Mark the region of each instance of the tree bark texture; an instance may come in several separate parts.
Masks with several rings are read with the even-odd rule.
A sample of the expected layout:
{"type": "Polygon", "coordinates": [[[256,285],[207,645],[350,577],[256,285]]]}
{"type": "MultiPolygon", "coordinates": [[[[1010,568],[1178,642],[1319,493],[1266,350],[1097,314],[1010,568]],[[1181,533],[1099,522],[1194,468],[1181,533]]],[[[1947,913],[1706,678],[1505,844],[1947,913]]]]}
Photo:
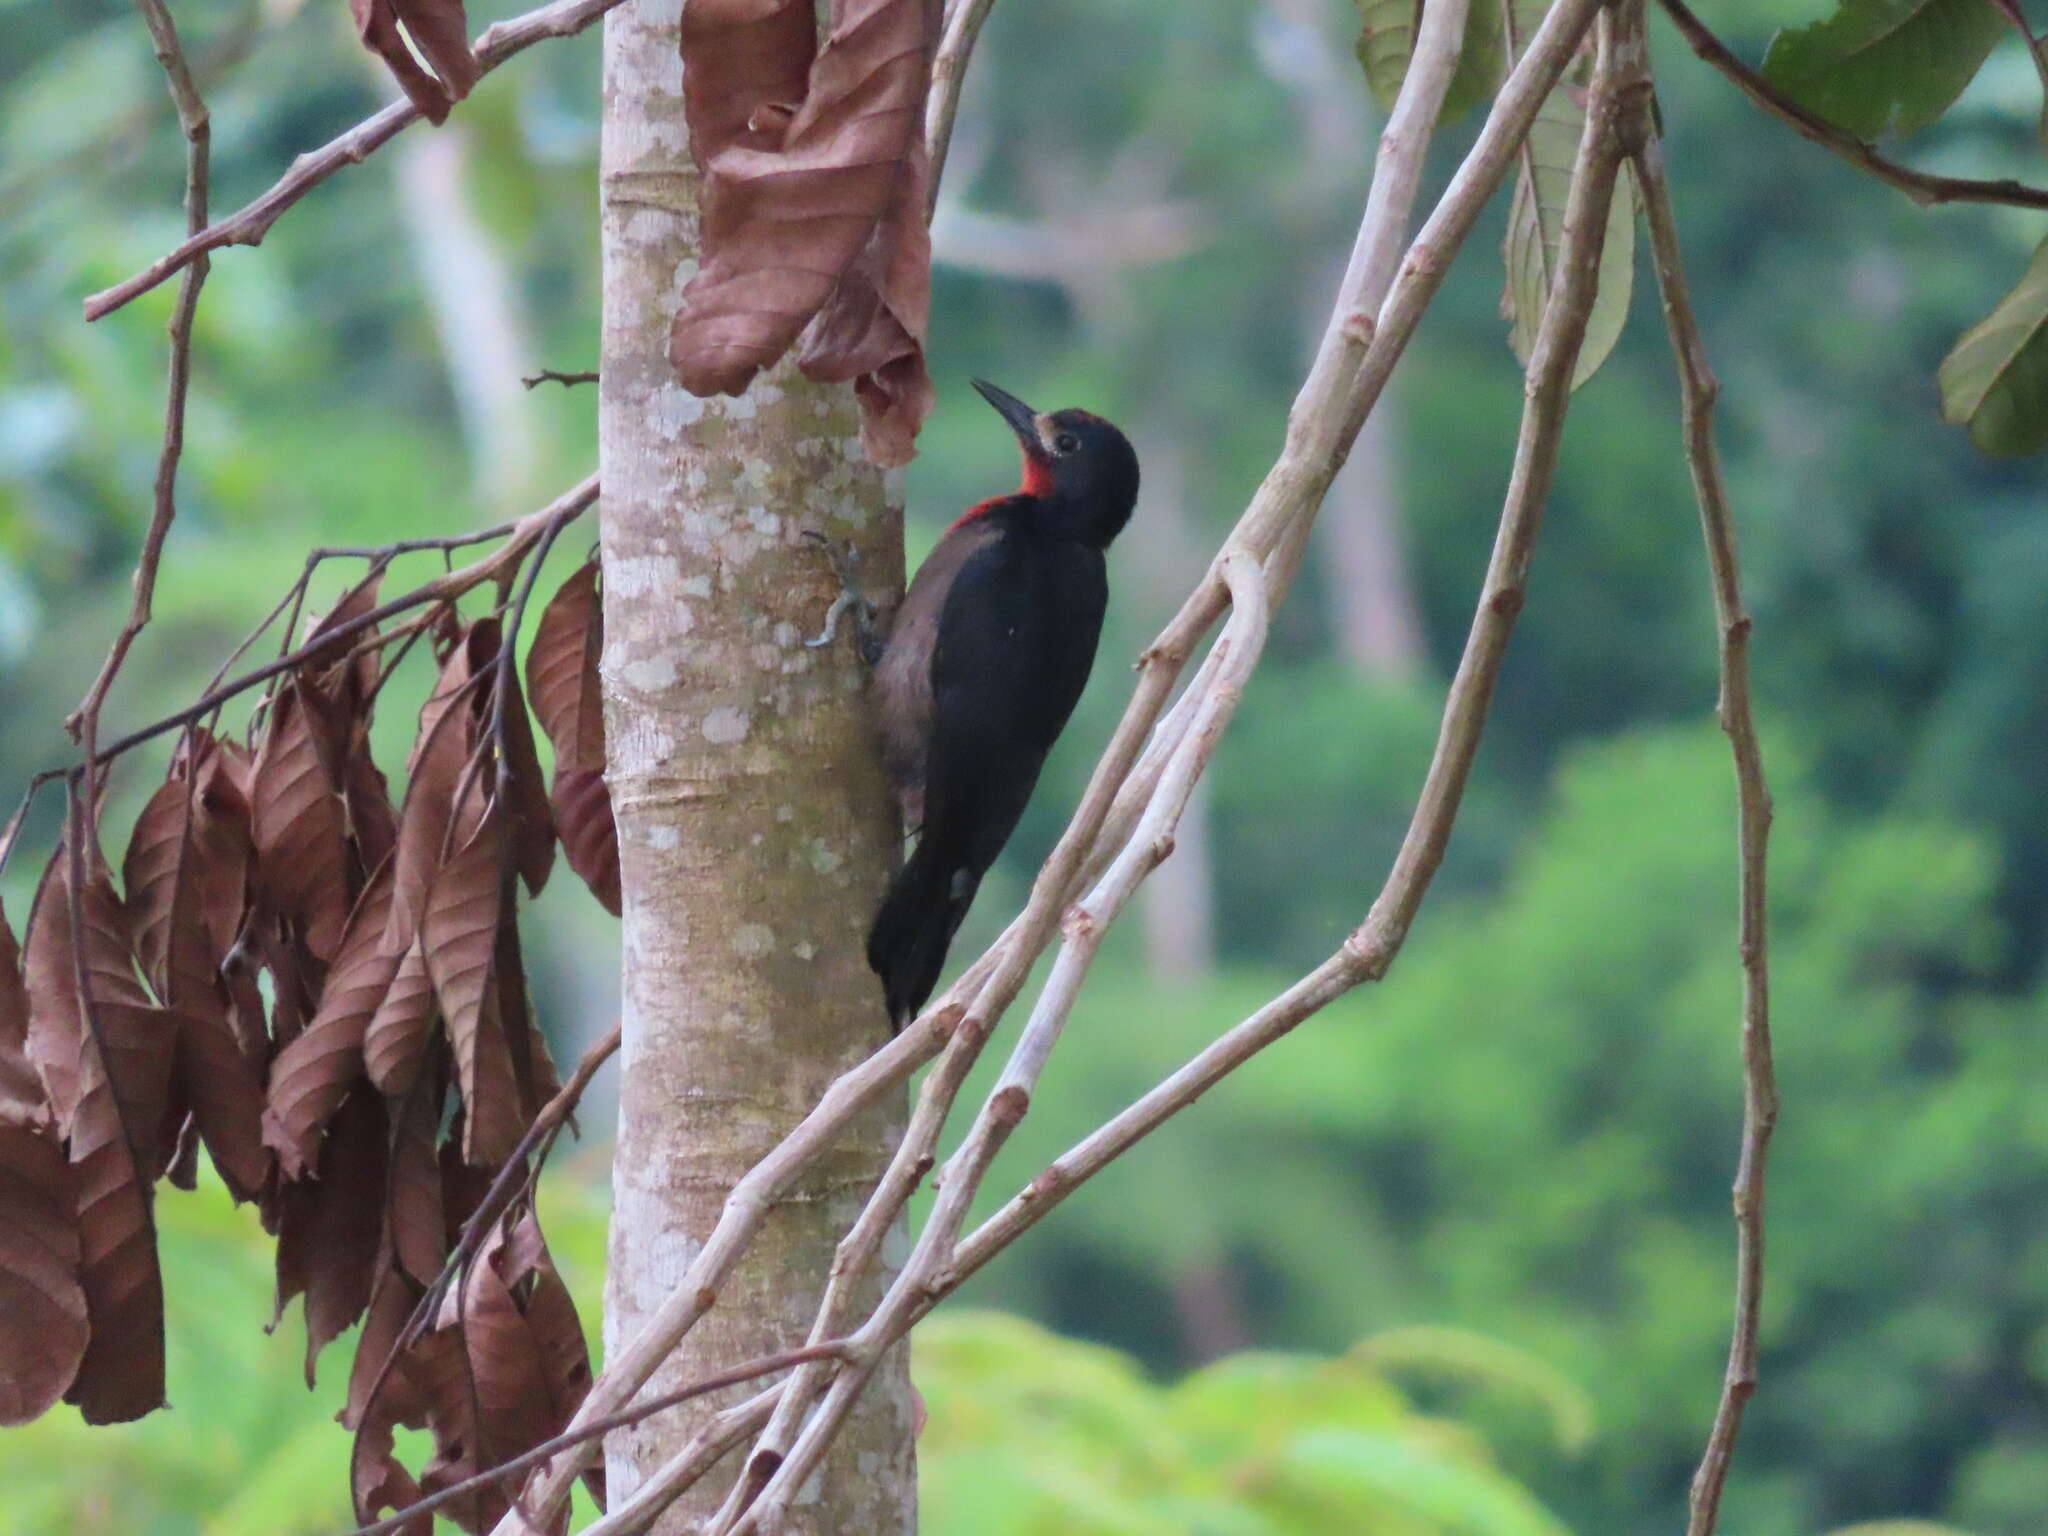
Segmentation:
{"type": "MultiPolygon", "coordinates": [[[[898,835],[851,639],[806,649],[837,588],[828,564],[802,529],[852,538],[876,595],[902,568],[900,507],[861,456],[851,389],[814,385],[782,365],[738,399],[697,400],[676,384],[665,353],[671,319],[694,264],[698,192],[682,114],[677,0],[630,0],[606,19],[601,204],[604,305],[599,416],[606,635],[602,672],[623,881],[623,1051],[605,1328],[614,1349],[674,1286],[717,1218],[726,1190],[809,1110],[827,1083],[888,1037],[880,988],[863,961],[864,931],[898,853],[898,835]]],[[[903,1126],[900,1098],[865,1119],[793,1185],[713,1308],[647,1390],[653,1392],[804,1341],[838,1234],[854,1220],[903,1126]]],[[[906,1363],[900,1351],[871,1384],[847,1432],[797,1510],[799,1536],[892,1536],[915,1529],[911,1404],[906,1363]]],[[[614,1501],[627,1494],[731,1393],[657,1417],[609,1439],[606,1468],[614,1501]]],[[[731,1466],[681,1500],[655,1529],[683,1533],[717,1507],[731,1481],[731,1466]]]]}

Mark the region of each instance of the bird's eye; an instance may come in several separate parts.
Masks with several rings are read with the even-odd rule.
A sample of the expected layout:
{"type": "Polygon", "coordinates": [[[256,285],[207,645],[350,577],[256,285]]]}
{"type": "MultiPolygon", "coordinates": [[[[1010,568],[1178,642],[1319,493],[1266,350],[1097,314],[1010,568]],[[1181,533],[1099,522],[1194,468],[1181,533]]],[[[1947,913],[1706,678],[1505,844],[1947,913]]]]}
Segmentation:
{"type": "Polygon", "coordinates": [[[1063,455],[1072,453],[1077,450],[1079,445],[1077,437],[1073,433],[1062,432],[1055,437],[1054,444],[1055,452],[1063,455]]]}

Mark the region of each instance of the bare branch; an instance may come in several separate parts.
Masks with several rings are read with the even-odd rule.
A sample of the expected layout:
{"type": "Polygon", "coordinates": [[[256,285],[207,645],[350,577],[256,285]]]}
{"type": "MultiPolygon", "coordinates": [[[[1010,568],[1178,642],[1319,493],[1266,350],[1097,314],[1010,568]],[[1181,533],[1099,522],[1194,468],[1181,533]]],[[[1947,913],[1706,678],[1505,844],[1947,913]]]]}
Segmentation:
{"type": "Polygon", "coordinates": [[[943,170],[948,156],[965,72],[980,31],[995,0],[953,0],[945,17],[941,39],[933,59],[926,115],[926,141],[929,164],[928,221],[936,207],[943,170]]]}
{"type": "Polygon", "coordinates": [[[578,385],[598,383],[600,375],[597,370],[566,372],[549,369],[544,369],[532,375],[523,376],[521,382],[529,391],[545,382],[554,382],[566,388],[578,385]]]}
{"type": "MultiPolygon", "coordinates": [[[[1720,723],[1730,742],[1737,786],[1739,835],[1739,950],[1743,981],[1741,1048],[1744,1072],[1744,1128],[1732,1198],[1738,1243],[1734,1320],[1723,1388],[1706,1448],[1691,1488],[1688,1536],[1712,1536],[1745,1405],[1755,1389],[1764,1267],[1766,1162],[1779,1107],[1770,1034],[1767,933],[1767,845],[1773,810],[1752,713],[1748,653],[1752,623],[1741,594],[1736,535],[1714,432],[1713,412],[1718,391],[1691,299],[1662,152],[1644,91],[1623,127],[1641,191],[1662,301],[1680,385],[1685,449],[1704,534],[1719,635],[1720,723]]],[[[1650,70],[1639,6],[1623,7],[1624,62],[1647,83],[1650,70]]]]}
{"type": "MultiPolygon", "coordinates": [[[[98,320],[157,286],[210,251],[233,245],[258,245],[278,218],[310,190],[346,165],[358,163],[423,116],[410,102],[398,100],[318,149],[301,155],[270,189],[234,214],[203,228],[138,274],[84,300],[85,319],[98,320]]],[[[516,54],[541,41],[575,35],[621,0],[555,0],[526,14],[491,26],[477,38],[474,49],[480,73],[486,73],[516,54]]]]}
{"type": "Polygon", "coordinates": [[[1682,0],[1658,0],[1696,55],[1730,79],[1752,102],[1802,135],[1877,179],[1900,190],[1918,203],[1981,202],[2048,210],[2048,191],[2008,178],[1984,180],[1943,176],[1918,171],[1880,155],[1872,145],[1794,102],[1726,47],[1682,0]]]}
{"type": "MultiPolygon", "coordinates": [[[[176,477],[182,454],[190,376],[192,327],[200,291],[208,272],[203,257],[186,268],[168,330],[170,345],[164,428],[155,481],[152,513],[132,580],[132,607],[84,700],[65,721],[66,730],[82,747],[89,763],[96,755],[99,712],[133,643],[152,616],[153,596],[163,547],[176,513],[176,477]]],[[[210,161],[210,128],[207,109],[195,83],[172,18],[162,0],[137,0],[174,102],[187,149],[184,200],[188,233],[203,229],[207,221],[210,161]]],[[[96,827],[98,798],[90,782],[85,797],[86,819],[96,827]]]]}

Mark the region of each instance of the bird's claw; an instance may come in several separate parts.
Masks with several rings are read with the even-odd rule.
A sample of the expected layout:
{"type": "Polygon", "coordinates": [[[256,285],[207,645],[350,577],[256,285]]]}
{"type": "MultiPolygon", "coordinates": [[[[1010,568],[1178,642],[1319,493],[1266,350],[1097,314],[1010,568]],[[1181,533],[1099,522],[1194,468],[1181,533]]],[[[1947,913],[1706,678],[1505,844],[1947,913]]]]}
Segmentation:
{"type": "Polygon", "coordinates": [[[842,588],[828,609],[823,626],[818,635],[804,642],[807,648],[821,648],[835,640],[841,615],[850,611],[854,614],[856,642],[862,658],[870,664],[878,660],[882,647],[874,627],[876,609],[863,595],[859,581],[858,551],[851,541],[835,540],[816,530],[801,530],[804,537],[819,544],[824,549],[842,588]]]}

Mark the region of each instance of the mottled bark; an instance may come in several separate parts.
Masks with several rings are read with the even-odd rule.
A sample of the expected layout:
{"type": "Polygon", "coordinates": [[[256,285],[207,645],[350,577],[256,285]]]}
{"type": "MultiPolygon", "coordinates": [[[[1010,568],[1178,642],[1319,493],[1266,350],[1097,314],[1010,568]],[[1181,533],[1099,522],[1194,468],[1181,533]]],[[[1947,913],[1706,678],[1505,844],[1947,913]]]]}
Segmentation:
{"type": "MultiPolygon", "coordinates": [[[[857,410],[849,389],[811,385],[785,366],[771,371],[743,398],[697,401],[675,383],[664,353],[677,295],[693,267],[697,192],[681,115],[677,0],[632,0],[606,19],[601,209],[605,298],[600,419],[606,636],[603,675],[624,890],[624,1060],[606,1313],[606,1341],[616,1346],[671,1289],[715,1221],[726,1190],[809,1109],[827,1083],[887,1037],[879,987],[861,955],[865,928],[896,854],[896,831],[851,641],[805,648],[835,589],[829,568],[801,529],[854,538],[871,586],[901,574],[900,511],[859,455],[857,410]]],[[[854,1219],[902,1124],[900,1100],[858,1123],[835,1151],[802,1174],[710,1312],[655,1380],[670,1385],[803,1341],[838,1234],[854,1219]]],[[[792,1530],[824,1536],[907,1533],[915,1527],[908,1377],[901,1356],[875,1380],[792,1530]]],[[[611,1437],[606,1463],[614,1499],[624,1496],[725,1398],[713,1398],[611,1437]]],[[[682,1500],[656,1529],[681,1533],[723,1499],[730,1468],[682,1500]]]]}

